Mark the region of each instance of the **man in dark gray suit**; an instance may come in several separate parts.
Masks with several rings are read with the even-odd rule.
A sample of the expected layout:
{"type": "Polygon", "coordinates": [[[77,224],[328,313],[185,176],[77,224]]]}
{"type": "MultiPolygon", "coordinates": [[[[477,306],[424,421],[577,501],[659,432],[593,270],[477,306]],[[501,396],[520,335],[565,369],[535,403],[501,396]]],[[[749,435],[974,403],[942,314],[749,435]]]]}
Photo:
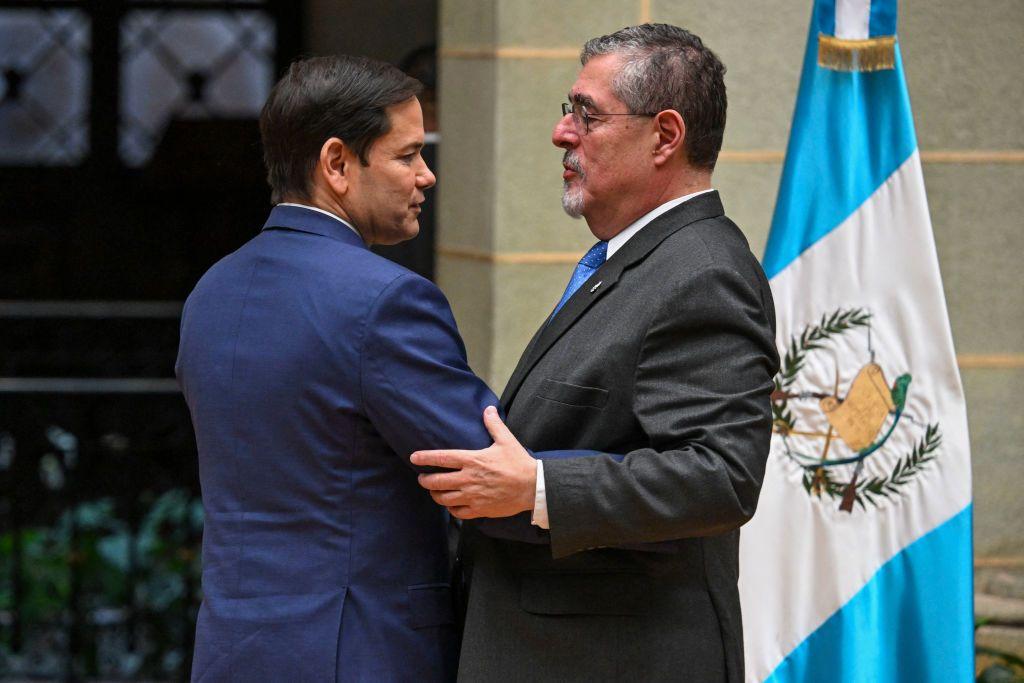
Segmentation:
{"type": "Polygon", "coordinates": [[[723,137],[726,108],[723,65],[697,36],[674,26],[649,23],[590,40],[582,49],[582,69],[552,135],[554,144],[564,149],[564,209],[583,218],[599,241],[584,257],[554,311],[527,347],[502,396],[508,426],[530,450],[591,449],[599,455],[532,462],[492,411],[484,418],[496,444],[483,451],[437,451],[414,454],[413,462],[455,468],[455,472],[420,476],[436,500],[462,519],[518,514],[533,525],[536,543],[501,540],[468,527],[463,549],[472,574],[459,677],[465,681],[676,680],[741,682],[744,676],[738,581],[738,528],[754,514],[768,452],[772,419],[769,399],[778,365],[773,304],[768,283],[739,228],[727,218],[710,180],[723,137]]]}

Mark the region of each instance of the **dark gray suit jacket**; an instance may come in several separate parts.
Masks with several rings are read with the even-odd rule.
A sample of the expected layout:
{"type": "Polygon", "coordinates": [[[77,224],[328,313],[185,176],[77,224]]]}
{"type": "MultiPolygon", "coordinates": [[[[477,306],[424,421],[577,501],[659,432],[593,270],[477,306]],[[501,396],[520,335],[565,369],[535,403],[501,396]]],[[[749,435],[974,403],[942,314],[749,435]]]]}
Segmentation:
{"type": "Polygon", "coordinates": [[[502,397],[509,427],[531,450],[588,449],[617,454],[544,461],[550,525],[550,546],[497,539],[467,528],[464,553],[471,576],[460,681],[743,681],[743,648],[738,589],[738,528],[754,514],[768,452],[771,426],[770,394],[779,363],[774,341],[774,310],[768,282],[740,230],[724,215],[717,191],[693,198],[651,222],[617,251],[531,340],[502,397]],[[680,539],[643,551],[618,546],[680,539]]]}

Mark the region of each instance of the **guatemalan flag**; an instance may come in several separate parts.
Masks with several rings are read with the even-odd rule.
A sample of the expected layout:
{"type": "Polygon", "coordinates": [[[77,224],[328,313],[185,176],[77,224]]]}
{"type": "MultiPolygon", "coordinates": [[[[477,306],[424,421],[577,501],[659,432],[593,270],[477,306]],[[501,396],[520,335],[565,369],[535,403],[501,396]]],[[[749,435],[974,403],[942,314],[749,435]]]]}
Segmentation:
{"type": "Polygon", "coordinates": [[[741,534],[741,596],[743,604],[747,678],[753,681],[973,681],[972,509],[968,437],[965,407],[944,299],[909,100],[896,38],[896,0],[820,0],[816,1],[780,190],[763,263],[775,296],[782,366],[773,395],[774,436],[758,512],[741,534]]]}

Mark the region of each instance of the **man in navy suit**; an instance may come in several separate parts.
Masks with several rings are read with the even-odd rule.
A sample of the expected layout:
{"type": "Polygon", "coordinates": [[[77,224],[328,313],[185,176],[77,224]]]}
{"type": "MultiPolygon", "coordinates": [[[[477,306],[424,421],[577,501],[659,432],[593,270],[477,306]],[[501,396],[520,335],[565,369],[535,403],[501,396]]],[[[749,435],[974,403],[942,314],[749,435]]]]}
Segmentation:
{"type": "MultiPolygon", "coordinates": [[[[447,301],[432,283],[372,253],[367,245],[400,243],[417,235],[419,207],[435,179],[420,155],[424,138],[417,82],[390,66],[362,58],[330,57],[296,62],[272,91],[259,120],[275,208],[258,236],[210,268],[188,298],[183,315],[177,374],[194,421],[206,518],[203,547],[203,601],[196,630],[193,681],[441,681],[454,679],[457,652],[446,538],[447,513],[419,486],[408,456],[417,448],[486,447],[492,442],[479,417],[498,400],[471,371],[447,301]]],[[[528,456],[509,463],[528,475],[537,465],[528,456]]]]}

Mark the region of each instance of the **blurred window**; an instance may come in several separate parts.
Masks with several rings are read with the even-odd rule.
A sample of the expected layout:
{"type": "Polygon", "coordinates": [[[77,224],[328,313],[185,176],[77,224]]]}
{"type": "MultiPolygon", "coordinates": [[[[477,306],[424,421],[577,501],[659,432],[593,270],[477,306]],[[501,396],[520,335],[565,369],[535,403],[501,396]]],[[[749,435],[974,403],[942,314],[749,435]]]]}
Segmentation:
{"type": "Polygon", "coordinates": [[[59,8],[46,0],[0,9],[0,167],[77,166],[90,156],[90,113],[94,98],[104,92],[119,92],[117,105],[118,157],[125,166],[140,167],[149,160],[171,119],[256,118],[274,80],[278,42],[275,10],[262,0],[195,0],[185,3],[168,0],[123,0],[119,2],[61,2],[59,8]],[[119,83],[111,89],[97,86],[93,55],[104,48],[93,40],[102,41],[102,22],[116,22],[119,83]]]}
{"type": "Polygon", "coordinates": [[[12,166],[57,166],[78,164],[87,156],[89,149],[90,20],[84,12],[74,9],[35,10],[0,10],[0,164],[12,166]]]}
{"type": "Polygon", "coordinates": [[[256,118],[274,80],[275,27],[272,19],[261,11],[167,11],[140,10],[127,13],[121,25],[121,86],[119,152],[126,166],[138,167],[147,162],[171,118],[196,119],[227,117],[256,118]]]}

